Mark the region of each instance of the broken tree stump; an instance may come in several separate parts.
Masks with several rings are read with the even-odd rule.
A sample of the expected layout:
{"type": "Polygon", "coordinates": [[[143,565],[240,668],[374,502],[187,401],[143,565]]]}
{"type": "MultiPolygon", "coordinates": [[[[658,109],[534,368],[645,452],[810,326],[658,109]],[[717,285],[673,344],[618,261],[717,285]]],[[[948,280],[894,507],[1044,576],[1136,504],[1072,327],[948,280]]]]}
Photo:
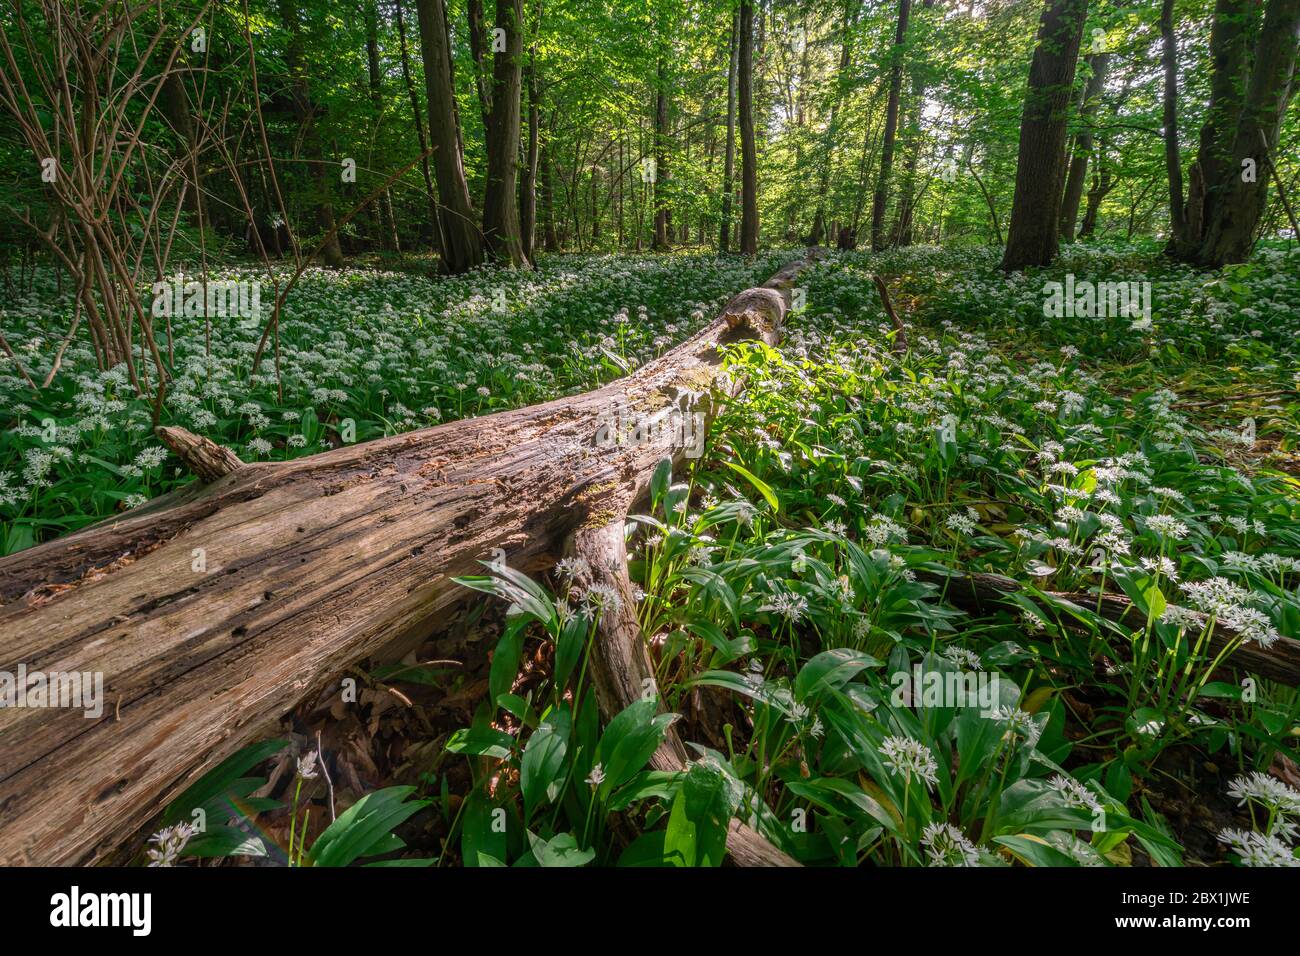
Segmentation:
{"type": "MultiPolygon", "coordinates": [[[[611,489],[639,492],[662,457],[683,455],[671,428],[649,427],[637,441],[600,441],[597,432],[621,408],[649,421],[685,412],[708,396],[720,372],[719,344],[755,333],[774,342],[795,278],[815,259],[814,251],[775,275],[758,295],[744,293],[707,328],[630,376],[584,394],[276,463],[234,463],[205,447],[186,462],[214,477],[84,530],[0,560],[0,670],[102,673],[105,713],[93,720],[70,708],[0,708],[0,864],[73,864],[98,862],[131,837],[193,778],[271,728],[284,713],[354,663],[391,645],[427,634],[465,593],[450,578],[471,573],[499,547],[521,571],[549,567],[575,529],[609,506],[611,489]]],[[[743,842],[736,857],[766,853],[743,842]]]]}

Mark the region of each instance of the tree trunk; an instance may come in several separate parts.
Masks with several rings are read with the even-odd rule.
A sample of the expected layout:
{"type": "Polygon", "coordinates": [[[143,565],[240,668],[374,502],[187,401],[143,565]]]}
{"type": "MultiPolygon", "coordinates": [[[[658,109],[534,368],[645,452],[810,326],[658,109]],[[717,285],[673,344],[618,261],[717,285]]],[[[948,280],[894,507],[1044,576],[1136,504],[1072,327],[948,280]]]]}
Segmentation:
{"type": "Polygon", "coordinates": [[[654,134],[655,160],[655,172],[651,184],[654,213],[654,233],[651,250],[664,252],[669,246],[669,210],[664,186],[668,175],[668,150],[670,137],[667,65],[667,54],[661,50],[657,65],[654,134]]]}
{"type": "Polygon", "coordinates": [[[1080,129],[1076,139],[1074,152],[1065,187],[1060,218],[1060,232],[1062,241],[1071,242],[1075,239],[1075,231],[1094,140],[1092,124],[1099,100],[1103,92],[1111,54],[1102,52],[1088,57],[1087,61],[1091,69],[1079,114],[1080,129]]]}
{"type": "Polygon", "coordinates": [[[1210,38],[1211,82],[1205,122],[1200,132],[1197,157],[1191,172],[1211,187],[1203,192],[1199,209],[1189,201],[1189,213],[1198,220],[1200,228],[1189,231],[1188,248],[1176,251],[1184,258],[1193,256],[1203,236],[1203,223],[1214,218],[1222,183],[1228,179],[1227,170],[1240,171],[1239,158],[1233,156],[1232,148],[1247,88],[1262,7],[1260,0],[1217,0],[1210,38]]]}
{"type": "Polygon", "coordinates": [[[1257,226],[1266,206],[1269,157],[1276,148],[1281,121],[1294,88],[1293,77],[1297,52],[1297,33],[1300,28],[1300,0],[1269,0],[1255,51],[1254,64],[1237,125],[1230,156],[1236,161],[1226,163],[1216,182],[1206,181],[1206,194],[1215,196],[1210,213],[1204,219],[1204,234],[1196,260],[1201,265],[1215,267],[1246,260],[1253,248],[1257,226]],[[1254,160],[1254,176],[1247,176],[1241,164],[1246,159],[1254,160]]]}
{"type": "Polygon", "coordinates": [[[871,229],[871,243],[873,251],[881,251],[885,245],[884,224],[897,130],[903,69],[903,51],[910,14],[910,0],[899,0],[898,14],[890,73],[890,82],[880,164],[878,168],[877,183],[873,198],[871,229]]]}
{"type": "Polygon", "coordinates": [[[540,111],[538,99],[539,94],[536,63],[536,50],[535,45],[530,51],[527,73],[527,83],[529,107],[528,116],[528,130],[525,161],[520,177],[519,200],[521,251],[525,261],[535,262],[535,249],[537,209],[537,183],[539,156],[539,133],[540,111]]]}
{"type": "Polygon", "coordinates": [[[851,41],[854,5],[846,5],[843,16],[841,46],[838,67],[834,80],[834,89],[831,100],[825,137],[820,157],[821,161],[817,204],[809,240],[810,245],[819,245],[827,235],[825,217],[833,167],[839,109],[851,59],[851,41]]]}
{"type": "Polygon", "coordinates": [[[729,252],[732,222],[732,194],[734,189],[735,139],[738,60],[738,20],[733,16],[731,29],[727,101],[726,138],[724,153],[724,166],[721,209],[721,220],[719,234],[719,252],[725,254],[729,252]]]}
{"type": "MultiPolygon", "coordinates": [[[[478,560],[501,548],[511,566],[525,572],[551,566],[570,534],[581,551],[588,531],[622,525],[660,459],[685,452],[671,424],[675,414],[712,411],[707,398],[720,370],[719,344],[752,333],[773,344],[804,260],[735,298],[708,328],[631,376],[584,395],[417,431],[286,462],[243,465],[205,454],[205,465],[235,469],[211,484],[190,486],[79,533],[0,559],[0,669],[103,673],[106,710],[95,721],[70,708],[0,707],[0,864],[59,865],[100,861],[135,833],[190,781],[264,732],[297,703],[367,656],[425,637],[463,595],[451,578],[476,571],[478,560]],[[607,434],[610,415],[632,408],[644,417],[636,440],[607,434]]],[[[595,644],[592,668],[605,720],[613,716],[627,692],[643,693],[647,684],[627,684],[628,667],[647,674],[645,639],[611,618],[595,644]]],[[[174,450],[192,460],[195,438],[161,429],[174,450]]]]}
{"type": "Polygon", "coordinates": [[[1081,223],[1078,236],[1079,239],[1086,239],[1094,234],[1098,218],[1101,203],[1113,188],[1113,176],[1109,165],[1103,162],[1099,155],[1093,182],[1088,194],[1084,217],[1081,223]]]}
{"type": "Polygon", "coordinates": [[[740,39],[738,57],[738,94],[741,134],[742,160],[742,211],[740,245],[741,252],[747,255],[755,255],[758,249],[759,227],[757,203],[757,176],[752,94],[753,70],[753,0],[741,0],[739,12],[740,26],[740,39]]]}
{"type": "Polygon", "coordinates": [[[162,85],[159,102],[162,111],[178,140],[178,159],[185,170],[188,184],[184,194],[183,208],[197,217],[196,223],[206,222],[203,192],[204,185],[197,159],[197,138],[185,86],[179,73],[174,71],[167,74],[162,85]]]}
{"type": "Polygon", "coordinates": [[[485,130],[489,128],[493,104],[493,83],[485,63],[487,51],[486,33],[483,8],[483,0],[467,0],[466,9],[468,24],[468,36],[474,72],[475,88],[479,104],[482,122],[485,130]]]}
{"type": "Polygon", "coordinates": [[[1187,244],[1187,219],[1183,195],[1183,184],[1177,115],[1178,78],[1176,37],[1173,25],[1173,12],[1174,0],[1162,0],[1160,20],[1163,78],[1162,114],[1164,149],[1171,228],[1171,242],[1175,248],[1187,244]]]}
{"type": "Polygon", "coordinates": [[[435,251],[441,253],[439,217],[437,200],[427,153],[428,145],[420,104],[411,73],[404,21],[403,8],[406,0],[394,0],[395,15],[398,32],[402,73],[409,99],[421,154],[421,171],[425,183],[428,221],[435,251]]]}
{"type": "Polygon", "coordinates": [[[334,209],[330,197],[332,189],[326,170],[321,139],[316,122],[316,108],[310,96],[310,86],[303,63],[303,43],[297,0],[279,0],[279,15],[291,37],[284,56],[284,60],[291,84],[291,96],[295,118],[304,131],[303,140],[306,157],[310,162],[318,227],[328,237],[320,255],[321,262],[330,267],[339,269],[345,264],[337,233],[334,209]]]}
{"type": "Polygon", "coordinates": [[[539,148],[540,193],[543,234],[543,247],[545,252],[558,252],[561,246],[556,230],[554,208],[554,200],[552,174],[552,164],[549,145],[543,142],[539,148]]]}
{"type": "MultiPolygon", "coordinates": [[[[366,41],[369,82],[372,104],[375,111],[377,128],[382,121],[383,107],[382,84],[378,44],[378,19],[377,0],[367,0],[365,10],[366,41]]],[[[379,199],[381,234],[381,242],[384,249],[391,252],[399,252],[398,233],[389,190],[385,189],[379,199]]]]}
{"type": "Polygon", "coordinates": [[[519,267],[530,264],[523,254],[517,196],[518,188],[518,156],[520,136],[524,18],[522,0],[496,0],[496,29],[504,31],[505,49],[495,54],[493,64],[492,108],[487,133],[487,172],[484,205],[484,238],[489,253],[497,261],[519,267]]]}
{"type": "Polygon", "coordinates": [[[1009,271],[1050,264],[1059,250],[1059,214],[1061,206],[1068,107],[1087,8],[1087,0],[1047,0],[1040,22],[1022,116],[1014,196],[1002,269],[1009,271]]]}
{"type": "Polygon", "coordinates": [[[907,157],[904,161],[898,199],[895,212],[895,221],[891,236],[891,242],[894,246],[905,247],[912,244],[914,207],[925,191],[924,186],[918,195],[916,187],[916,172],[922,145],[921,128],[921,112],[925,94],[923,85],[914,79],[911,101],[908,110],[908,120],[905,125],[906,133],[903,142],[908,146],[907,157]]]}
{"type": "Polygon", "coordinates": [[[416,0],[422,46],[430,133],[440,200],[439,215],[442,254],[445,268],[451,274],[462,273],[483,263],[483,248],[465,176],[452,81],[452,63],[444,0],[416,0]]]}

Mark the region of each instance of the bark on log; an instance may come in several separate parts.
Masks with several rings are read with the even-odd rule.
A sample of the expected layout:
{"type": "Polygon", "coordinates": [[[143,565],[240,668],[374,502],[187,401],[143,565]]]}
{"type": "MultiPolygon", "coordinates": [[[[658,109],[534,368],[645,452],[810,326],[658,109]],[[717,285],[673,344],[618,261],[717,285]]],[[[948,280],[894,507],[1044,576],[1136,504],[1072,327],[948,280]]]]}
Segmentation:
{"type": "MultiPolygon", "coordinates": [[[[281,463],[248,463],[207,485],[195,485],[78,533],[0,560],[0,671],[103,673],[105,710],[97,720],[71,708],[0,708],[0,864],[69,864],[99,861],[134,834],[194,777],[269,729],[292,706],[368,655],[429,633],[463,593],[449,578],[477,571],[477,561],[502,547],[513,566],[528,571],[552,565],[561,542],[603,510],[614,518],[613,493],[640,490],[658,461],[674,451],[672,429],[650,429],[645,441],[602,448],[595,439],[601,422],[621,406],[644,416],[662,415],[708,391],[719,371],[718,345],[744,334],[765,316],[779,323],[797,274],[816,256],[813,251],[766,283],[777,295],[746,296],[695,337],[626,378],[584,395],[431,428],[281,463]]],[[[734,858],[769,859],[766,848],[740,844],[734,858]]]]}
{"type": "Polygon", "coordinates": [[[228,449],[183,428],[171,426],[160,426],[154,430],[160,440],[184,463],[188,470],[204,482],[213,482],[244,466],[242,460],[228,449]]]}

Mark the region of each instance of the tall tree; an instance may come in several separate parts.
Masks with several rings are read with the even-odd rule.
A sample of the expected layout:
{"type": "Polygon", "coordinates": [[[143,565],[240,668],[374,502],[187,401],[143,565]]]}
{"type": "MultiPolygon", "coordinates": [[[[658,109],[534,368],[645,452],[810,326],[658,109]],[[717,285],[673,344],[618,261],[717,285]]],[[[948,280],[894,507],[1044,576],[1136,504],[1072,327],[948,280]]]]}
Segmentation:
{"type": "Polygon", "coordinates": [[[817,203],[809,241],[809,245],[820,245],[826,233],[826,207],[834,161],[834,155],[840,104],[847,84],[851,53],[851,38],[856,4],[845,4],[842,15],[841,32],[841,43],[838,67],[834,79],[823,145],[819,152],[820,168],[817,203]]]}
{"type": "Polygon", "coordinates": [[[1079,227],[1078,238],[1082,240],[1091,237],[1095,231],[1102,201],[1115,188],[1115,179],[1112,166],[1108,159],[1110,146],[1108,140],[1102,137],[1096,159],[1093,163],[1092,182],[1089,189],[1084,214],[1079,227]]]}
{"type": "Polygon", "coordinates": [[[1183,183],[1177,114],[1178,88],[1178,64],[1177,43],[1173,23],[1174,0],[1162,0],[1159,24],[1162,40],[1162,63],[1163,79],[1162,112],[1163,134],[1171,226],[1171,242],[1175,248],[1187,245],[1187,216],[1183,201],[1183,183]]]}
{"type": "Polygon", "coordinates": [[[1055,259],[1059,249],[1059,213],[1061,207],[1068,108],[1087,8],[1087,0],[1047,0],[1041,19],[1032,60],[1021,124],[1014,196],[1002,269],[1010,271],[1033,265],[1046,265],[1055,259]]]}
{"type": "Polygon", "coordinates": [[[726,132],[719,240],[719,251],[724,254],[729,252],[732,227],[732,203],[734,187],[735,137],[738,60],[738,17],[733,15],[730,32],[726,132]]]}
{"type": "Polygon", "coordinates": [[[162,111],[178,140],[177,160],[185,169],[187,184],[183,199],[183,209],[196,215],[200,223],[204,221],[206,211],[203,194],[204,184],[198,161],[198,145],[195,127],[187,93],[179,71],[167,72],[161,86],[159,104],[162,111]]]}
{"type": "Polygon", "coordinates": [[[1267,171],[1276,147],[1281,121],[1295,89],[1294,78],[1300,22],[1300,0],[1269,0],[1255,50],[1253,67],[1237,121],[1230,154],[1238,163],[1227,162],[1214,183],[1206,180],[1207,194],[1216,194],[1208,215],[1202,215],[1203,235],[1196,259],[1201,265],[1217,266],[1246,260],[1254,245],[1256,229],[1265,209],[1269,176],[1267,171]]]}
{"type": "Polygon", "coordinates": [[[758,249],[759,227],[757,200],[756,148],[753,115],[753,28],[754,12],[752,0],[741,0],[739,13],[740,35],[738,58],[738,93],[741,135],[742,161],[742,211],[740,244],[741,252],[747,255],[755,255],[758,249]]]}
{"type": "Polygon", "coordinates": [[[903,54],[911,7],[911,0],[899,0],[894,42],[891,54],[890,81],[882,143],[881,157],[873,200],[871,228],[872,251],[881,251],[885,245],[884,223],[897,133],[903,70],[903,54]]]}
{"type": "Polygon", "coordinates": [[[671,52],[668,44],[664,42],[661,24],[661,42],[656,67],[654,131],[655,171],[651,184],[654,214],[652,250],[661,251],[668,249],[671,218],[667,198],[666,182],[669,172],[669,147],[671,135],[670,126],[668,84],[668,58],[671,52]]]}
{"type": "Polygon", "coordinates": [[[425,187],[429,230],[432,234],[435,251],[441,251],[438,205],[428,157],[428,139],[426,135],[419,98],[412,78],[406,34],[403,8],[406,0],[394,0],[395,20],[398,32],[400,60],[404,86],[406,87],[421,156],[420,164],[425,187]]]}
{"type": "Polygon", "coordinates": [[[1185,247],[1175,253],[1187,257],[1193,254],[1200,241],[1205,219],[1214,217],[1214,208],[1220,198],[1227,171],[1240,168],[1231,151],[1250,77],[1250,70],[1262,12],[1261,0],[1217,0],[1212,23],[1209,49],[1211,66],[1211,83],[1205,121],[1200,132],[1197,158],[1188,172],[1195,196],[1189,197],[1188,208],[1190,219],[1185,247]]]}
{"type": "Polygon", "coordinates": [[[439,219],[444,267],[450,273],[457,274],[481,264],[484,258],[482,241],[466,181],[453,88],[453,68],[444,0],[416,0],[423,55],[430,137],[433,148],[440,203],[439,219]]]}
{"type": "Polygon", "coordinates": [[[1105,85],[1111,54],[1103,51],[1085,58],[1090,70],[1078,116],[1080,128],[1076,138],[1063,196],[1060,217],[1060,232],[1062,241],[1073,241],[1090,158],[1094,144],[1093,120],[1105,85]]]}
{"type": "Polygon", "coordinates": [[[535,261],[535,240],[537,213],[537,181],[539,157],[540,87],[538,76],[536,37],[541,27],[542,2],[537,0],[536,6],[537,10],[533,34],[534,40],[530,46],[526,78],[526,86],[528,97],[528,129],[524,164],[520,174],[519,201],[521,247],[524,258],[530,262],[535,261]]]}
{"type": "MultiPolygon", "coordinates": [[[[378,15],[377,0],[365,0],[364,14],[368,71],[368,81],[377,129],[382,120],[384,107],[378,37],[378,15]]],[[[381,242],[386,251],[399,252],[399,240],[390,191],[385,188],[380,197],[380,224],[381,242]]]]}
{"type": "Polygon", "coordinates": [[[499,37],[504,37],[503,49],[496,50],[493,62],[493,84],[490,116],[486,132],[487,170],[484,206],[484,237],[489,252],[494,259],[517,267],[529,265],[522,248],[517,197],[521,112],[523,42],[524,25],[523,0],[497,0],[495,28],[499,37]]]}
{"type": "Polygon", "coordinates": [[[541,210],[541,221],[543,233],[543,249],[547,252],[558,252],[561,246],[556,226],[554,202],[553,175],[553,165],[549,143],[544,139],[539,146],[539,199],[541,210]]]}
{"type": "Polygon", "coordinates": [[[344,257],[338,240],[334,208],[330,197],[331,191],[324,160],[322,141],[318,124],[318,108],[313,101],[305,63],[304,39],[302,35],[299,7],[296,0],[279,0],[279,12],[281,20],[289,34],[289,41],[285,51],[284,60],[290,81],[290,94],[294,115],[302,134],[303,148],[310,166],[318,225],[325,237],[320,260],[330,267],[338,268],[344,266],[344,257]]]}
{"type": "Polygon", "coordinates": [[[492,80],[486,64],[487,45],[483,6],[483,0],[466,0],[466,11],[468,23],[468,37],[471,54],[476,91],[484,128],[488,126],[492,109],[492,80]]]}
{"type": "MultiPolygon", "coordinates": [[[[1169,198],[1173,236],[1165,251],[1181,260],[1212,267],[1245,260],[1251,251],[1266,202],[1269,171],[1281,121],[1294,90],[1294,76],[1300,18],[1300,0],[1270,0],[1259,23],[1259,0],[1217,0],[1210,38],[1211,75],[1210,101],[1200,134],[1197,157],[1189,169],[1187,195],[1184,203],[1179,156],[1167,143],[1169,198]]],[[[1166,48],[1166,103],[1174,98],[1178,80],[1176,65],[1170,66],[1168,51],[1172,45],[1171,11],[1167,0],[1162,8],[1161,26],[1166,48]]]]}

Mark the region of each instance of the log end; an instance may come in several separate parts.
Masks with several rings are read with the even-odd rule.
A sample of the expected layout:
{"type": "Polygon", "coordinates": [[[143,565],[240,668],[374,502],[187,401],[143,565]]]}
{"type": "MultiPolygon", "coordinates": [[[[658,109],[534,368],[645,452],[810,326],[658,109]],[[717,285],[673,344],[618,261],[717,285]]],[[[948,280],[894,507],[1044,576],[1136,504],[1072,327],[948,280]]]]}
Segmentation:
{"type": "Polygon", "coordinates": [[[230,450],[204,437],[177,426],[160,426],[155,428],[155,433],[164,444],[177,455],[188,469],[202,481],[213,482],[245,466],[244,462],[230,450]]]}
{"type": "Polygon", "coordinates": [[[776,344],[782,322],[788,309],[788,304],[781,292],[770,288],[752,288],[740,293],[729,302],[721,316],[726,323],[729,335],[746,335],[761,339],[771,345],[776,344]]]}

